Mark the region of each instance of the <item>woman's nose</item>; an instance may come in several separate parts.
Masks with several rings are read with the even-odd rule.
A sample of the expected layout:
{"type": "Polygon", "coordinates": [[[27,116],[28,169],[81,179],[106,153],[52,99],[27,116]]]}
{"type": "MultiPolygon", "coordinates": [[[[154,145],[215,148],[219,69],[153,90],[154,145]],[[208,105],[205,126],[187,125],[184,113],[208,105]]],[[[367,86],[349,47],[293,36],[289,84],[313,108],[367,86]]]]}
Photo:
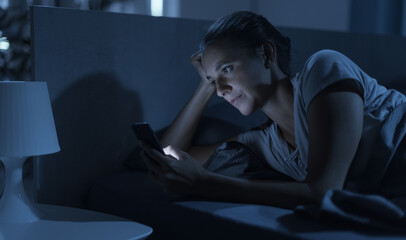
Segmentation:
{"type": "Polygon", "coordinates": [[[227,84],[224,80],[225,79],[217,79],[216,82],[217,95],[220,97],[224,97],[225,95],[231,91],[231,86],[227,84]]]}

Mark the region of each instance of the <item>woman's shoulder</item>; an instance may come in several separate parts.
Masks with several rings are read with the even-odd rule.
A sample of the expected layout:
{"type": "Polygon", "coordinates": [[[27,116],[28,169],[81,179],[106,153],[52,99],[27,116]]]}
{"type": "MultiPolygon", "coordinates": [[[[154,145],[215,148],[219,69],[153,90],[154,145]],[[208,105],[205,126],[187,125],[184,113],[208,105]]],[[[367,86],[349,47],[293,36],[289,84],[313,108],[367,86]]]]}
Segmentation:
{"type": "Polygon", "coordinates": [[[303,100],[306,111],[310,103],[317,95],[328,87],[342,80],[353,79],[360,85],[360,90],[363,86],[362,81],[361,83],[360,70],[358,66],[342,53],[329,49],[325,49],[317,52],[310,56],[303,68],[302,71],[297,74],[295,79],[296,93],[303,100]]]}
{"type": "Polygon", "coordinates": [[[302,70],[300,73],[301,76],[313,80],[320,78],[322,79],[327,77],[329,78],[334,76],[339,77],[343,75],[353,75],[354,72],[358,72],[359,68],[352,60],[343,54],[337,51],[329,49],[324,49],[316,52],[310,56],[304,65],[302,70]]]}
{"type": "Polygon", "coordinates": [[[311,57],[330,57],[338,55],[343,55],[343,54],[335,50],[329,49],[321,49],[323,50],[319,50],[313,54],[312,55],[311,57]]]}
{"type": "Polygon", "coordinates": [[[341,62],[347,62],[351,60],[348,58],[343,54],[337,51],[329,49],[324,49],[316,52],[309,57],[305,65],[309,68],[310,67],[321,65],[330,65],[334,63],[341,62]]]}

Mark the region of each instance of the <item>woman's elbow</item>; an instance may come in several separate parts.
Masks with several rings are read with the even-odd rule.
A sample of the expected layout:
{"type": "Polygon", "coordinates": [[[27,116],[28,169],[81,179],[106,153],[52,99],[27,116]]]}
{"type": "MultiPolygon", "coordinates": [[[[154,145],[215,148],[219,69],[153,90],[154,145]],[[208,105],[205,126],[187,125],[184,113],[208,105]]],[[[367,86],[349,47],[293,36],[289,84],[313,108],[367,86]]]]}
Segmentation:
{"type": "Polygon", "coordinates": [[[320,204],[324,197],[327,191],[331,189],[341,189],[343,188],[342,184],[336,183],[332,183],[327,181],[319,180],[315,180],[305,179],[304,182],[307,186],[308,190],[308,198],[309,202],[316,204],[320,204]]]}

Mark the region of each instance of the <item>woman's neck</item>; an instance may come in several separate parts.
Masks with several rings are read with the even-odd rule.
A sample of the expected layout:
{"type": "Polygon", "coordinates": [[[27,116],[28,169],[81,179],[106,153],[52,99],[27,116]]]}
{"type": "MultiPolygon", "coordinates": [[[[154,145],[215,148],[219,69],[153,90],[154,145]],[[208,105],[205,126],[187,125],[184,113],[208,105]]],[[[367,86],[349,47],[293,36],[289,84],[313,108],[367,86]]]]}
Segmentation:
{"type": "Polygon", "coordinates": [[[294,112],[293,110],[294,106],[294,102],[293,87],[288,77],[286,77],[276,82],[272,92],[268,101],[262,108],[262,110],[272,121],[276,122],[284,138],[293,146],[295,145],[294,136],[294,112]]]}
{"type": "Polygon", "coordinates": [[[287,77],[275,82],[267,102],[262,108],[262,110],[268,117],[274,121],[276,121],[284,116],[289,117],[293,117],[293,88],[289,78],[287,77]]]}

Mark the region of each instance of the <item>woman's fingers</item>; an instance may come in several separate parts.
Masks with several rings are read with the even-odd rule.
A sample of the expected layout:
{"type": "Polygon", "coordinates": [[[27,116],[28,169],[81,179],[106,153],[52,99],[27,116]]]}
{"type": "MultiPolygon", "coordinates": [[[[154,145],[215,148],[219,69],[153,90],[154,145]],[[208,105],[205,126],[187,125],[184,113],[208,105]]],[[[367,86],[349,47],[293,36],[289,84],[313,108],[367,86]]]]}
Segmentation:
{"type": "Polygon", "coordinates": [[[160,165],[146,154],[145,151],[142,151],[141,154],[141,156],[145,163],[149,171],[150,171],[158,175],[162,175],[163,173],[163,171],[160,165]]]}
{"type": "Polygon", "coordinates": [[[164,155],[144,142],[140,142],[140,145],[145,152],[149,157],[153,159],[157,162],[162,166],[165,167],[169,167],[169,166],[171,159],[168,159],[168,157],[164,155]]]}
{"type": "Polygon", "coordinates": [[[192,55],[192,56],[190,60],[192,64],[197,71],[200,76],[202,79],[203,80],[207,81],[206,76],[206,74],[203,68],[202,63],[202,53],[203,52],[199,51],[192,55]]]}
{"type": "Polygon", "coordinates": [[[141,147],[146,151],[142,153],[142,157],[151,173],[150,176],[153,180],[164,186],[164,187],[172,192],[182,193],[187,194],[194,191],[193,186],[195,181],[204,175],[204,170],[200,164],[187,153],[173,146],[169,146],[164,149],[165,155],[147,145],[144,142],[141,147]]]}
{"type": "Polygon", "coordinates": [[[197,70],[200,72],[199,70],[202,68],[201,55],[202,57],[201,52],[196,52],[198,53],[193,54],[190,60],[192,64],[196,69],[197,70]]]}
{"type": "Polygon", "coordinates": [[[157,183],[166,187],[165,181],[162,176],[155,174],[157,173],[151,172],[150,171],[149,177],[151,180],[157,183]]]}
{"type": "Polygon", "coordinates": [[[200,58],[201,60],[202,51],[200,50],[196,52],[191,56],[191,60],[199,59],[200,58]]]}

